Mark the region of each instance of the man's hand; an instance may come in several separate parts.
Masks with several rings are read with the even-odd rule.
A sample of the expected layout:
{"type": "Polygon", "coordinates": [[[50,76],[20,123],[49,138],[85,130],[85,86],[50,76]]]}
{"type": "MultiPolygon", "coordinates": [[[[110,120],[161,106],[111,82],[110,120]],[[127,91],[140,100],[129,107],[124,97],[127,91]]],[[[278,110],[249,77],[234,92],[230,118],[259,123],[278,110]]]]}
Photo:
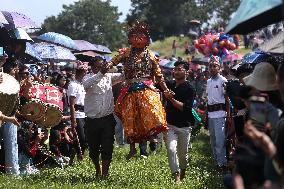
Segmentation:
{"type": "Polygon", "coordinates": [[[20,124],[16,117],[14,115],[11,120],[12,123],[17,126],[20,126],[20,124]]]}
{"type": "Polygon", "coordinates": [[[174,93],[172,91],[168,90],[166,90],[165,92],[164,90],[164,95],[166,99],[170,100],[174,98],[174,93]]]}
{"type": "Polygon", "coordinates": [[[108,63],[104,63],[101,68],[100,72],[103,74],[107,73],[111,66],[112,65],[108,63]]]}
{"type": "Polygon", "coordinates": [[[62,120],[63,122],[68,121],[71,119],[71,116],[62,116],[62,120]]]}

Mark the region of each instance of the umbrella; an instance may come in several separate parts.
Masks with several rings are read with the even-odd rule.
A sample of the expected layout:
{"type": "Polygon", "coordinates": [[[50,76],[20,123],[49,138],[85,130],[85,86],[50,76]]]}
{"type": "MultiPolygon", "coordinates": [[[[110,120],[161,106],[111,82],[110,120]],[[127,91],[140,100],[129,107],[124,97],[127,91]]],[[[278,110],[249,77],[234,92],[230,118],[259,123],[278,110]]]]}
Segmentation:
{"type": "Polygon", "coordinates": [[[223,62],[232,62],[236,60],[241,60],[243,56],[238,54],[229,54],[224,58],[223,62]]]}
{"type": "Polygon", "coordinates": [[[83,51],[85,52],[74,53],[75,57],[76,56],[78,60],[88,62],[94,57],[98,56],[103,57],[103,56],[93,51],[83,51]]]}
{"type": "Polygon", "coordinates": [[[39,61],[42,61],[41,57],[40,56],[40,55],[32,45],[28,42],[27,41],[26,46],[25,53],[30,56],[39,61]]]}
{"type": "Polygon", "coordinates": [[[76,44],[77,48],[76,50],[81,51],[99,51],[98,47],[95,45],[87,41],[83,40],[74,40],[75,44],[76,44]]]}
{"type": "Polygon", "coordinates": [[[269,40],[259,47],[259,49],[265,52],[277,54],[283,54],[284,52],[284,31],[281,32],[271,39],[269,40]]]}
{"type": "Polygon", "coordinates": [[[33,44],[33,46],[38,53],[39,53],[41,58],[44,60],[53,60],[57,62],[64,61],[72,61],[76,60],[76,58],[69,49],[59,46],[56,45],[43,42],[41,43],[37,43],[33,44]]]}
{"type": "Polygon", "coordinates": [[[194,64],[204,64],[202,65],[208,64],[208,63],[210,59],[210,57],[202,57],[198,58],[193,58],[191,62],[194,64]]]}
{"type": "Polygon", "coordinates": [[[45,33],[37,37],[37,39],[48,42],[65,47],[70,49],[74,49],[74,50],[78,49],[78,48],[75,42],[69,37],[62,34],[57,33],[53,32],[47,32],[49,33],[45,33]]]}
{"type": "Polygon", "coordinates": [[[230,20],[229,24],[227,27],[225,32],[231,34],[246,34],[254,31],[271,24],[283,20],[282,15],[282,7],[283,3],[282,0],[243,0],[235,13],[234,17],[230,20]]]}
{"type": "Polygon", "coordinates": [[[2,12],[0,12],[0,23],[3,27],[3,24],[9,24],[9,23],[2,12]]]}
{"type": "Polygon", "coordinates": [[[96,45],[98,49],[98,50],[95,51],[98,52],[106,54],[111,54],[112,53],[110,49],[108,47],[101,45],[96,45]]]}
{"type": "Polygon", "coordinates": [[[10,29],[17,28],[35,29],[39,29],[41,27],[38,27],[35,23],[35,22],[25,15],[21,13],[15,12],[13,12],[1,11],[1,13],[5,18],[7,22],[5,23],[3,23],[1,17],[3,16],[0,16],[0,21],[4,27],[10,30],[10,29]]]}
{"type": "Polygon", "coordinates": [[[11,37],[12,38],[20,40],[31,41],[33,41],[30,37],[26,32],[26,31],[21,28],[15,28],[11,30],[10,29],[9,33],[11,37]]]}
{"type": "Polygon", "coordinates": [[[161,66],[165,66],[164,65],[170,62],[170,60],[166,59],[161,59],[159,62],[160,67],[161,66]]]}
{"type": "Polygon", "coordinates": [[[172,69],[175,67],[174,65],[176,61],[171,61],[167,63],[162,67],[172,69]]]}

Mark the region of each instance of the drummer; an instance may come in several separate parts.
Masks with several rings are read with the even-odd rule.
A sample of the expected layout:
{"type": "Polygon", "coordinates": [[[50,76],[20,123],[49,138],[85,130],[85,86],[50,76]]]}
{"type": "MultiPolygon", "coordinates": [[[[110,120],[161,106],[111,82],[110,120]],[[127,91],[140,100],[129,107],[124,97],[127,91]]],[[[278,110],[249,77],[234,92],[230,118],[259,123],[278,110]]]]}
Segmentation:
{"type": "Polygon", "coordinates": [[[81,64],[78,63],[78,67],[76,69],[75,80],[71,81],[68,87],[67,96],[68,94],[69,99],[71,118],[71,127],[77,132],[78,140],[79,138],[79,143],[77,147],[77,154],[79,159],[82,160],[86,147],[87,147],[86,142],[84,130],[85,121],[84,104],[85,94],[85,90],[82,83],[83,77],[86,75],[88,67],[87,65],[81,64]]]}

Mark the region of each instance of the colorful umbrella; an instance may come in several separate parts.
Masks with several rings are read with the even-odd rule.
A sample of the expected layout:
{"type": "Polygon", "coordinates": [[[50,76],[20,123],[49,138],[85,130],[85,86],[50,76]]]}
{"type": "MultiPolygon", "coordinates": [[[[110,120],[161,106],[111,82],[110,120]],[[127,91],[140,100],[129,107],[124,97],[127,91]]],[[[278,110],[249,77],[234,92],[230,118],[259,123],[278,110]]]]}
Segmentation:
{"type": "Polygon", "coordinates": [[[0,16],[0,20],[0,21],[5,28],[11,30],[9,29],[17,28],[34,29],[38,29],[40,28],[35,22],[25,15],[21,13],[15,12],[0,11],[3,16],[0,16]],[[2,22],[3,18],[1,19],[4,15],[5,18],[7,22],[6,23],[2,22]]]}
{"type": "Polygon", "coordinates": [[[229,24],[226,29],[226,33],[233,34],[246,34],[257,30],[261,28],[274,23],[283,20],[282,13],[282,9],[283,1],[281,0],[242,0],[241,3],[234,16],[229,23],[229,24]]]}
{"type": "Polygon", "coordinates": [[[39,43],[37,43],[33,44],[33,46],[43,60],[53,60],[57,62],[66,61],[72,61],[76,60],[76,58],[69,49],[59,46],[56,45],[43,42],[39,43]]]}
{"type": "Polygon", "coordinates": [[[97,51],[99,50],[97,46],[87,41],[83,40],[73,40],[75,43],[77,47],[77,49],[75,50],[80,51],[97,51]]]}
{"type": "Polygon", "coordinates": [[[45,33],[37,37],[37,39],[47,42],[48,42],[65,47],[71,49],[75,50],[78,49],[78,48],[75,42],[69,37],[62,34],[57,33],[53,32],[47,32],[49,33],[45,33]]]}

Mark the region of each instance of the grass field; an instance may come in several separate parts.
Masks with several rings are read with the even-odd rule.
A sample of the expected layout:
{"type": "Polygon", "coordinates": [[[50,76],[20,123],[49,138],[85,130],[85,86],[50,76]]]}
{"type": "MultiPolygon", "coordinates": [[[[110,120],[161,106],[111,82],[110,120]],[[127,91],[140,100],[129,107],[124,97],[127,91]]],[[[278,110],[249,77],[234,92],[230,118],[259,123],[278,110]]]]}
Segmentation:
{"type": "Polygon", "coordinates": [[[0,188],[4,188],[6,189],[13,188],[17,189],[22,188],[36,189],[41,188],[56,188],[60,189],[71,188],[115,188],[119,189],[126,188],[140,189],[145,188],[166,188],[170,189],[175,188],[204,189],[216,189],[223,188],[222,177],[216,170],[212,162],[210,151],[209,138],[206,131],[203,131],[193,139],[193,146],[189,153],[190,157],[190,161],[188,171],[188,175],[184,180],[181,185],[177,186],[174,183],[171,177],[170,170],[168,165],[165,147],[162,147],[156,155],[150,155],[147,159],[143,159],[138,156],[129,161],[125,161],[125,156],[128,152],[128,148],[120,148],[116,147],[114,151],[114,156],[110,172],[110,177],[106,180],[96,180],[94,167],[90,160],[87,158],[81,163],[76,163],[75,165],[67,167],[63,169],[56,168],[43,170],[40,174],[21,178],[14,178],[4,175],[0,175],[0,188]]]}

